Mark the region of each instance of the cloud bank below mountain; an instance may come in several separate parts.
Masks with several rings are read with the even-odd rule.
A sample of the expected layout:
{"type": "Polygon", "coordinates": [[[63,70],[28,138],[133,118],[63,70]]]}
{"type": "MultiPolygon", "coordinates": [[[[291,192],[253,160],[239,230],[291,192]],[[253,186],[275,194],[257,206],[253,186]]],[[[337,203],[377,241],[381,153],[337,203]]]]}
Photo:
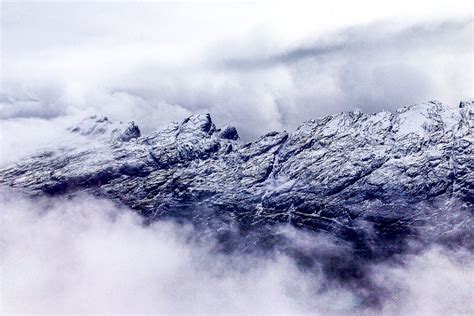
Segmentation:
{"type": "MultiPolygon", "coordinates": [[[[3,192],[1,196],[1,236],[0,251],[2,258],[2,312],[35,312],[54,313],[77,312],[157,312],[164,313],[189,312],[218,313],[241,312],[251,313],[260,312],[310,313],[315,314],[358,312],[389,315],[400,314],[420,314],[467,313],[472,312],[470,301],[472,286],[467,280],[473,277],[472,256],[462,250],[450,251],[435,247],[421,254],[401,257],[402,264],[386,263],[370,267],[372,279],[390,295],[381,299],[385,303],[376,309],[361,306],[357,293],[327,282],[323,273],[302,271],[291,258],[283,254],[265,255],[256,253],[245,255],[221,254],[213,252],[213,237],[196,241],[191,226],[183,226],[170,222],[159,222],[146,226],[138,216],[126,209],[118,208],[109,202],[86,196],[69,199],[53,198],[32,200],[3,192]]],[[[297,235],[303,248],[305,237],[297,235]]]]}

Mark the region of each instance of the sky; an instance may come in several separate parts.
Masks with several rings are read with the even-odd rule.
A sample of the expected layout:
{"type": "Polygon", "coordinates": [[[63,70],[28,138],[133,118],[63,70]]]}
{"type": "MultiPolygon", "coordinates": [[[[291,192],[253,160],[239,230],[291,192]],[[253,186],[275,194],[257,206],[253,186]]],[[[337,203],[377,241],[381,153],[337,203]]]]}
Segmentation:
{"type": "Polygon", "coordinates": [[[461,100],[472,99],[472,10],[468,1],[458,1],[453,5],[447,1],[401,1],[393,2],[361,1],[332,1],[326,4],[311,2],[147,2],[133,1],[69,2],[3,1],[2,5],[0,119],[51,119],[68,116],[81,117],[93,114],[105,115],[113,120],[136,121],[145,133],[151,132],[174,120],[180,120],[195,113],[210,113],[217,125],[234,125],[245,140],[253,140],[272,130],[293,130],[306,120],[356,108],[369,112],[387,110],[435,99],[456,106],[461,100]]]}

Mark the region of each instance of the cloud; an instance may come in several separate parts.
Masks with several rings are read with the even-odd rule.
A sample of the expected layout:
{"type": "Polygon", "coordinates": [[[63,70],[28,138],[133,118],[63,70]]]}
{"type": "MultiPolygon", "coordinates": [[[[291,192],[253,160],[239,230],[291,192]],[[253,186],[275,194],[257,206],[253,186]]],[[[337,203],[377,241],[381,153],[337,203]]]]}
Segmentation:
{"type": "Polygon", "coordinates": [[[113,120],[135,120],[146,134],[173,120],[177,120],[193,113],[210,112],[218,125],[235,125],[245,140],[251,140],[271,130],[292,130],[305,120],[357,107],[370,112],[436,99],[455,105],[462,99],[471,98],[472,19],[446,9],[445,18],[430,14],[425,17],[426,9],[411,7],[420,17],[403,18],[388,15],[399,11],[374,7],[375,11],[362,22],[357,16],[347,16],[331,7],[308,8],[295,6],[234,4],[229,6],[194,4],[106,4],[24,4],[6,3],[4,8],[2,60],[4,65],[0,103],[1,119],[37,117],[48,119],[60,116],[97,114],[109,116],[113,120]]]}
{"type": "Polygon", "coordinates": [[[308,38],[299,45],[269,55],[246,57],[233,57],[223,61],[223,66],[243,72],[260,71],[276,67],[283,67],[289,71],[291,88],[277,101],[283,122],[292,129],[307,117],[316,117],[350,109],[357,107],[367,112],[376,112],[384,109],[393,110],[403,105],[418,103],[431,99],[438,99],[455,106],[461,99],[470,99],[472,95],[470,84],[472,80],[472,73],[466,70],[472,68],[472,19],[461,19],[457,21],[430,21],[411,23],[396,21],[386,21],[354,26],[321,36],[315,41],[308,38]]]}
{"type": "MultiPolygon", "coordinates": [[[[473,24],[470,19],[465,18],[460,21],[433,21],[415,25],[383,21],[349,27],[334,33],[325,34],[314,43],[302,43],[300,47],[295,47],[263,57],[236,59],[232,57],[223,63],[230,67],[247,69],[271,67],[277,64],[289,64],[296,63],[305,59],[314,59],[321,58],[326,55],[347,54],[351,52],[367,52],[376,48],[384,51],[388,49],[407,49],[426,46],[445,46],[444,40],[457,41],[467,35],[461,35],[473,24]],[[456,34],[457,38],[453,38],[451,34],[456,34]],[[438,42],[433,43],[434,39],[438,42]]],[[[462,48],[469,48],[469,42],[461,42],[462,48]]]]}
{"type": "Polygon", "coordinates": [[[39,151],[66,146],[74,144],[80,146],[86,140],[72,133],[67,132],[66,128],[78,122],[79,118],[72,116],[62,116],[48,120],[33,117],[27,118],[19,118],[7,120],[0,120],[0,168],[13,163],[22,158],[27,157],[39,151]]]}
{"type": "Polygon", "coordinates": [[[406,265],[402,267],[392,267],[388,268],[385,266],[377,267],[377,276],[381,282],[392,288],[401,289],[382,309],[382,314],[391,315],[403,315],[410,314],[427,315],[444,315],[449,314],[464,315],[473,314],[474,308],[470,302],[474,288],[471,282],[465,282],[474,278],[474,263],[471,252],[464,251],[452,252],[436,247],[418,256],[412,256],[406,259],[406,265]]]}
{"type": "Polygon", "coordinates": [[[2,240],[1,244],[2,268],[3,312],[158,312],[162,313],[179,312],[293,312],[316,311],[318,300],[351,299],[350,293],[329,293],[316,297],[310,297],[318,283],[309,275],[302,274],[291,261],[283,256],[273,259],[269,258],[221,255],[209,252],[213,244],[198,244],[192,241],[192,228],[160,221],[150,226],[143,226],[140,218],[129,211],[118,209],[108,202],[85,197],[72,200],[48,200],[32,201],[2,197],[2,240]]]}
{"type": "MultiPolygon", "coordinates": [[[[421,254],[402,257],[402,264],[391,262],[366,267],[374,283],[380,286],[383,305],[377,308],[361,306],[360,293],[330,282],[317,270],[302,269],[289,257],[282,253],[273,255],[255,252],[246,255],[236,253],[224,254],[214,252],[214,237],[196,239],[196,233],[191,226],[181,225],[170,222],[156,222],[151,225],[143,225],[142,219],[127,209],[118,207],[107,201],[85,196],[70,198],[39,198],[33,200],[8,192],[1,192],[0,203],[2,208],[0,226],[2,232],[0,242],[1,268],[2,312],[14,313],[31,312],[38,313],[97,312],[170,313],[198,312],[207,313],[258,313],[269,312],[325,314],[356,312],[390,315],[426,313],[432,314],[455,313],[470,313],[470,295],[473,285],[466,281],[473,276],[474,268],[472,254],[461,251],[451,251],[435,248],[421,254]]],[[[328,254],[338,252],[334,245],[322,236],[292,232],[296,243],[303,250],[317,242],[319,248],[328,247],[328,254]]]]}

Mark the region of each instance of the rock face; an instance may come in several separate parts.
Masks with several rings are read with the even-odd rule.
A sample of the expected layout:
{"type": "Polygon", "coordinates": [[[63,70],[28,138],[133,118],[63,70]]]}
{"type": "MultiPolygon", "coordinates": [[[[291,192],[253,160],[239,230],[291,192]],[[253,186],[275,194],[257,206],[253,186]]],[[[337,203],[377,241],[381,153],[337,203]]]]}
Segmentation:
{"type": "MultiPolygon", "coordinates": [[[[462,102],[459,108],[449,107],[436,101],[402,108],[394,113],[365,114],[357,110],[308,121],[292,133],[272,132],[251,143],[242,143],[234,127],[216,128],[209,115],[196,115],[147,136],[141,136],[136,124],[113,124],[105,118],[92,117],[69,129],[91,139],[91,146],[76,148],[72,145],[36,155],[0,171],[1,184],[35,195],[40,194],[55,195],[85,192],[108,198],[131,207],[151,221],[160,218],[172,218],[179,221],[191,221],[198,226],[222,232],[222,239],[230,244],[234,242],[228,233],[237,224],[240,237],[268,235],[275,224],[286,223],[303,230],[325,232],[353,246],[357,253],[373,258],[382,257],[403,251],[407,236],[424,236],[420,240],[464,245],[473,250],[472,222],[474,193],[474,158],[473,145],[474,107],[472,102],[462,102]]],[[[262,239],[243,238],[234,246],[244,248],[262,239]]],[[[274,239],[264,238],[266,243],[274,239]]]]}

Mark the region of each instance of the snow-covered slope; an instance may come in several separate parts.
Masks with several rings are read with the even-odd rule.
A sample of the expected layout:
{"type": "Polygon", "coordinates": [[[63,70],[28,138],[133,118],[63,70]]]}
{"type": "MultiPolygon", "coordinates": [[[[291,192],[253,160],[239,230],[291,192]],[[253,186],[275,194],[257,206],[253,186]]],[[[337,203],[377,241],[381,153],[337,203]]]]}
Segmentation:
{"type": "MultiPolygon", "coordinates": [[[[233,225],[238,225],[240,236],[268,234],[276,223],[287,223],[306,230],[326,232],[352,244],[358,252],[370,257],[381,257],[402,251],[407,236],[423,236],[423,240],[462,244],[473,248],[471,234],[474,193],[474,157],[473,146],[474,106],[472,102],[462,102],[458,108],[446,106],[436,101],[402,108],[394,113],[386,112],[366,114],[356,110],[307,121],[293,133],[271,132],[252,143],[242,143],[234,127],[216,128],[209,115],[196,115],[147,136],[141,136],[136,124],[113,124],[105,118],[90,117],[68,131],[91,138],[91,146],[76,148],[71,145],[38,154],[0,171],[2,184],[31,194],[61,195],[85,191],[129,206],[150,220],[165,218],[194,222],[198,226],[222,232],[224,240],[233,225]]],[[[255,239],[243,239],[236,247],[248,247],[255,239]]]]}

